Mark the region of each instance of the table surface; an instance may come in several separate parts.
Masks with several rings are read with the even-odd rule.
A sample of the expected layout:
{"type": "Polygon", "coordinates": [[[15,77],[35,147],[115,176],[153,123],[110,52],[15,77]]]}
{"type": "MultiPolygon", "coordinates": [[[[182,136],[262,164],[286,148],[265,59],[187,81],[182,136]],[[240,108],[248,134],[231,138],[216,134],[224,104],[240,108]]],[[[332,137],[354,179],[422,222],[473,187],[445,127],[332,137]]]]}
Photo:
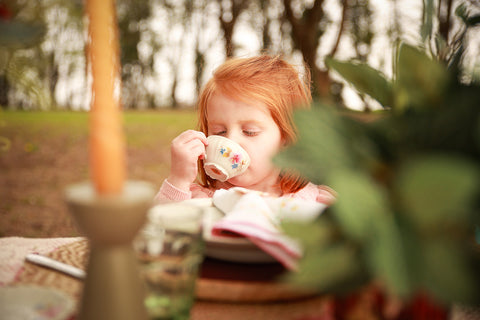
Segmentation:
{"type": "MultiPolygon", "coordinates": [[[[259,319],[299,320],[306,319],[319,319],[331,313],[333,298],[330,296],[315,294],[311,292],[297,289],[277,281],[278,277],[287,271],[279,264],[244,264],[232,263],[206,258],[202,266],[199,279],[197,283],[197,298],[191,313],[191,320],[242,319],[254,320],[259,319]]],[[[83,287],[82,281],[56,271],[27,262],[22,262],[22,266],[13,280],[7,285],[38,285],[57,289],[71,296],[75,302],[79,301],[83,287]]],[[[85,238],[62,245],[45,255],[60,261],[85,269],[88,252],[88,242],[85,238]]]]}
{"type": "MultiPolygon", "coordinates": [[[[376,284],[368,285],[352,295],[342,298],[293,288],[278,281],[278,277],[287,272],[280,264],[243,264],[226,262],[207,258],[202,265],[200,276],[197,282],[196,301],[191,312],[191,320],[235,320],[239,319],[258,320],[262,319],[291,320],[347,319],[383,318],[391,305],[384,301],[382,306],[383,310],[379,310],[378,299],[379,289],[376,284]]],[[[30,239],[14,237],[10,238],[0,238],[0,286],[37,285],[57,289],[70,296],[77,305],[82,294],[83,282],[70,276],[24,261],[25,254],[32,252],[40,253],[62,262],[84,269],[88,255],[88,241],[83,238],[30,239]]],[[[472,311],[456,306],[450,310],[450,320],[480,319],[480,312],[477,308],[472,311]],[[469,315],[473,312],[473,318],[469,315]]],[[[437,319],[446,319],[447,310],[425,309],[425,303],[420,311],[437,319]]],[[[75,319],[74,315],[69,320],[75,319]]]]}

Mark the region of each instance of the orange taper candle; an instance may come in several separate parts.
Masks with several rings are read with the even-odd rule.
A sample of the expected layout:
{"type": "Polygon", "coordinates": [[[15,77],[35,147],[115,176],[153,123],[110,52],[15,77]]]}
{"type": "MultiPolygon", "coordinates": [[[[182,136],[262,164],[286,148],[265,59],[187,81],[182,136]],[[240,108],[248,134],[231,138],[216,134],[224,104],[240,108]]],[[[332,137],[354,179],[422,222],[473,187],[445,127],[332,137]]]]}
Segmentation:
{"type": "Polygon", "coordinates": [[[120,97],[121,83],[119,74],[120,70],[119,55],[118,32],[114,0],[86,0],[86,12],[88,19],[88,33],[87,48],[89,64],[92,76],[92,97],[90,113],[90,165],[93,183],[98,195],[121,194],[126,174],[126,166],[125,139],[122,127],[122,116],[120,108],[120,97]]]}

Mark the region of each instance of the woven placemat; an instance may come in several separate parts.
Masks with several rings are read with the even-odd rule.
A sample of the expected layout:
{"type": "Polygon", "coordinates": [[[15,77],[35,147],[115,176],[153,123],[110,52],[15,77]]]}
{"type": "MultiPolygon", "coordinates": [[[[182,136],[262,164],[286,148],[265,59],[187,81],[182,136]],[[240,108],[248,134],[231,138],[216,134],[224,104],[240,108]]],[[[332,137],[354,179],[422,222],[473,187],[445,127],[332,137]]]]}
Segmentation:
{"type": "MultiPolygon", "coordinates": [[[[57,271],[34,264],[29,262],[25,262],[23,269],[15,279],[14,284],[18,285],[21,284],[36,285],[54,288],[66,293],[76,300],[80,298],[83,286],[83,281],[57,271]]],[[[49,257],[85,270],[88,254],[88,240],[86,239],[61,246],[46,255],[49,257]]]]}
{"type": "MultiPolygon", "coordinates": [[[[214,262],[207,259],[204,264],[201,275],[197,281],[196,292],[197,299],[224,302],[252,302],[281,301],[303,298],[313,296],[312,292],[296,289],[284,284],[279,283],[263,275],[266,271],[275,273],[279,272],[275,266],[258,266],[239,265],[218,261],[214,262]],[[265,280],[259,282],[259,277],[265,280]]],[[[54,288],[66,293],[76,300],[80,300],[83,287],[83,281],[57,271],[25,261],[23,269],[13,282],[17,285],[21,284],[36,285],[54,288]]],[[[86,270],[89,248],[87,238],[60,247],[46,255],[58,261],[86,270]]]]}

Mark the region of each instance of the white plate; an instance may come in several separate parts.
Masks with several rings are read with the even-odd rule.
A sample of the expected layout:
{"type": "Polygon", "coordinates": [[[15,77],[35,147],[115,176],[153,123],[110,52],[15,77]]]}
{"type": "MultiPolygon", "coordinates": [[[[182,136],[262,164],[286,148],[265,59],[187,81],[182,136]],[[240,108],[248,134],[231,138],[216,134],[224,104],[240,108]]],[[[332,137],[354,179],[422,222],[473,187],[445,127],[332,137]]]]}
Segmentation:
{"type": "Polygon", "coordinates": [[[15,286],[11,287],[0,287],[0,311],[1,319],[6,320],[64,320],[71,316],[74,309],[74,302],[70,297],[60,291],[54,289],[36,286],[15,286]]]}
{"type": "Polygon", "coordinates": [[[204,217],[203,234],[206,245],[205,252],[207,256],[214,258],[233,262],[250,263],[269,263],[277,261],[274,258],[259,248],[248,239],[240,237],[223,237],[212,235],[211,230],[214,223],[223,217],[223,213],[214,207],[210,206],[204,206],[204,217]]]}
{"type": "Polygon", "coordinates": [[[204,209],[203,230],[203,235],[205,242],[205,254],[210,257],[227,261],[245,263],[266,263],[277,262],[274,258],[262,250],[260,249],[249,240],[241,237],[224,237],[212,235],[211,231],[214,223],[223,217],[223,213],[212,205],[212,198],[197,198],[183,201],[181,203],[190,204],[204,209]]]}

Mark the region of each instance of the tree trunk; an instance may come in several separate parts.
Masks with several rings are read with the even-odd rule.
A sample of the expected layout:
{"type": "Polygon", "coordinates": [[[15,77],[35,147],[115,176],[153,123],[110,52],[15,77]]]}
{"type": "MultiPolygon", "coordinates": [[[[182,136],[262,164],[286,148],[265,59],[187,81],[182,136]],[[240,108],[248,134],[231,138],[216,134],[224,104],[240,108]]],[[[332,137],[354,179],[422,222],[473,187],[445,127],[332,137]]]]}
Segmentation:
{"type": "Polygon", "coordinates": [[[348,0],[342,0],[342,7],[343,5],[341,21],[334,46],[330,52],[329,56],[334,56],[337,50],[342,36],[345,28],[346,19],[348,8],[348,0]]]}
{"type": "Polygon", "coordinates": [[[262,49],[265,51],[269,49],[272,43],[272,40],[270,36],[269,30],[271,22],[271,20],[268,14],[269,1],[263,0],[261,0],[259,4],[260,6],[260,10],[261,10],[264,21],[262,28],[262,49]]]}
{"type": "Polygon", "coordinates": [[[173,80],[170,93],[171,105],[172,109],[177,109],[178,107],[178,103],[176,97],[176,90],[178,82],[178,77],[176,72],[174,72],[173,79],[173,80]]]}
{"type": "Polygon", "coordinates": [[[234,24],[231,22],[225,22],[222,18],[220,22],[224,34],[225,48],[225,52],[227,57],[232,57],[233,55],[234,50],[233,45],[233,30],[234,24]]]}
{"type": "Polygon", "coordinates": [[[444,1],[440,0],[438,6],[438,14],[437,14],[439,21],[439,32],[440,34],[445,40],[448,44],[449,38],[449,32],[451,28],[451,22],[450,18],[452,12],[453,0],[448,0],[444,1]],[[442,10],[442,6],[446,6],[445,13],[446,14],[441,14],[445,11],[442,10]]]}
{"type": "Polygon", "coordinates": [[[319,42],[324,30],[320,29],[320,22],[324,17],[323,4],[323,0],[316,0],[311,8],[305,9],[301,17],[296,17],[291,6],[291,0],[283,0],[285,11],[285,18],[290,23],[292,30],[292,38],[295,48],[301,52],[305,62],[311,69],[313,85],[313,95],[323,98],[329,99],[330,85],[330,79],[327,71],[319,69],[316,63],[317,55],[317,50],[319,42]]]}
{"type": "Polygon", "coordinates": [[[10,86],[8,81],[5,75],[0,75],[0,106],[5,109],[8,108],[9,104],[8,94],[10,86]]]}
{"type": "Polygon", "coordinates": [[[55,95],[56,85],[57,85],[59,77],[59,71],[58,66],[55,61],[53,52],[49,55],[49,64],[50,62],[48,77],[48,84],[50,95],[53,99],[55,109],[57,106],[55,95]]]}
{"type": "Polygon", "coordinates": [[[232,57],[234,54],[233,36],[235,25],[239,16],[249,5],[249,1],[243,0],[229,0],[229,4],[230,10],[226,11],[223,5],[224,1],[220,0],[217,0],[220,9],[219,20],[221,28],[224,34],[225,48],[225,52],[227,57],[232,57]]]}

